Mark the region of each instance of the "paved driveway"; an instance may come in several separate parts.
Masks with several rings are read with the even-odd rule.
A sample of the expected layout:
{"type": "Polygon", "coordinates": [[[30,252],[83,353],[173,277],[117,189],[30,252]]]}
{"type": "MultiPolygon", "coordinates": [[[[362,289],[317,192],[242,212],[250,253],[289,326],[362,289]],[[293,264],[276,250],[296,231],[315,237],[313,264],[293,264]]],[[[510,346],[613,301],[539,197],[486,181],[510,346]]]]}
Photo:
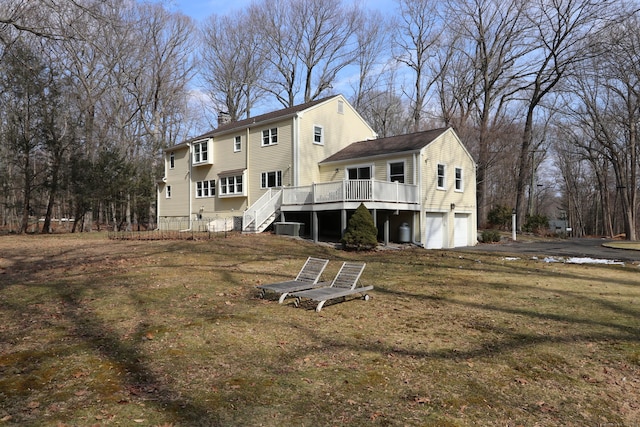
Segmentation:
{"type": "Polygon", "coordinates": [[[591,238],[576,238],[572,239],[560,239],[551,241],[531,242],[519,241],[494,244],[488,244],[480,243],[473,247],[456,248],[455,251],[468,252],[480,251],[483,252],[493,252],[516,255],[536,256],[541,257],[547,256],[570,257],[585,257],[629,262],[640,261],[640,251],[609,248],[601,245],[611,240],[591,238]]]}

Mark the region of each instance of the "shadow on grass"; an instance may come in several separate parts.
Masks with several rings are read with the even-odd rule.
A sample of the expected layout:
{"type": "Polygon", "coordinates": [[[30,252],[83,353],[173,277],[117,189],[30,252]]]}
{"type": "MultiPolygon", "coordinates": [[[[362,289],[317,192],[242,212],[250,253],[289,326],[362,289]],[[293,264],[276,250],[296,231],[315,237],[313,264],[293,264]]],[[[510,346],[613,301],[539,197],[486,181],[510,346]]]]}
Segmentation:
{"type": "MultiPolygon", "coordinates": [[[[72,321],[75,328],[72,335],[86,343],[98,353],[105,357],[121,372],[125,373],[124,377],[119,379],[121,387],[125,393],[133,398],[144,401],[148,405],[153,405],[181,425],[198,426],[217,426],[222,424],[213,409],[197,405],[181,397],[180,393],[172,389],[154,374],[150,366],[150,362],[135,342],[127,343],[111,332],[109,327],[86,309],[79,296],[81,292],[75,291],[86,287],[79,287],[60,294],[66,308],[65,316],[72,321]]],[[[141,337],[145,332],[139,329],[138,333],[141,337]]]]}

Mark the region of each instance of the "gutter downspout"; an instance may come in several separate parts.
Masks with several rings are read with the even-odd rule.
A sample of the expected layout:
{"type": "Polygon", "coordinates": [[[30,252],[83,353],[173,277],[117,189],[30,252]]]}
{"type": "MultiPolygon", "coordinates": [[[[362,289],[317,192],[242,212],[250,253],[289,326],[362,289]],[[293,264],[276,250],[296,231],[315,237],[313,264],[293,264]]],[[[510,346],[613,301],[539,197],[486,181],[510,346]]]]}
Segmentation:
{"type": "Polygon", "coordinates": [[[299,112],[294,115],[293,120],[293,131],[294,135],[293,148],[293,156],[292,170],[291,172],[293,181],[291,186],[296,187],[299,185],[299,169],[300,171],[299,162],[300,126],[299,122],[302,116],[300,112],[299,112]]]}
{"type": "MultiPolygon", "coordinates": [[[[250,180],[248,174],[250,174],[252,169],[249,165],[250,159],[250,136],[251,126],[247,126],[245,133],[245,171],[243,175],[243,180],[246,180],[246,185],[243,181],[243,186],[246,190],[246,205],[245,212],[253,203],[251,196],[251,188],[249,184],[250,180]]],[[[241,226],[244,227],[244,224],[241,226]]]]}
{"type": "Polygon", "coordinates": [[[414,180],[418,185],[419,209],[418,224],[419,234],[419,238],[417,241],[415,236],[415,232],[413,233],[412,238],[413,244],[424,247],[424,242],[421,241],[423,236],[422,223],[423,207],[422,198],[423,194],[422,171],[422,164],[421,160],[422,156],[421,151],[414,154],[413,158],[414,166],[414,180]]]}
{"type": "Polygon", "coordinates": [[[192,188],[192,166],[193,168],[192,161],[192,146],[189,142],[188,147],[189,147],[188,152],[188,160],[189,164],[188,177],[188,199],[189,201],[188,206],[189,206],[188,210],[189,226],[187,229],[179,230],[181,232],[185,232],[192,231],[192,192],[191,194],[192,188]]]}
{"type": "MultiPolygon", "coordinates": [[[[156,204],[156,227],[155,231],[159,230],[160,209],[161,192],[159,184],[156,184],[157,191],[156,192],[157,201],[156,204]]],[[[166,170],[165,172],[165,177],[166,175],[166,170]]]]}

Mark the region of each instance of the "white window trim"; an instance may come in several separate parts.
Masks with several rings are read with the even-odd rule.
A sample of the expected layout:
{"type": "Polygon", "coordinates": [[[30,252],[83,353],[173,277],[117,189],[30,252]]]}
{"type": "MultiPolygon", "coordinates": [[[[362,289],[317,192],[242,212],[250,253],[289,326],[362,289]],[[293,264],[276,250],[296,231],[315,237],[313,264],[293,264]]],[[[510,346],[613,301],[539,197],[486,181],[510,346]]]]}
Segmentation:
{"type": "Polygon", "coordinates": [[[347,165],[344,169],[345,176],[344,179],[347,180],[349,179],[348,171],[351,169],[358,169],[368,167],[370,170],[371,179],[375,179],[375,164],[371,163],[367,163],[363,164],[347,165]]]}
{"type": "Polygon", "coordinates": [[[216,180],[206,180],[202,181],[197,181],[195,189],[195,198],[210,198],[215,197],[216,193],[216,180]],[[198,195],[198,185],[201,185],[201,189],[202,194],[198,195]],[[209,194],[204,195],[205,191],[209,194]]]}
{"type": "Polygon", "coordinates": [[[404,164],[403,165],[403,183],[406,183],[407,179],[406,171],[407,165],[406,161],[407,160],[403,159],[402,160],[398,160],[390,161],[387,162],[387,179],[389,182],[393,182],[391,179],[391,164],[400,163],[404,164]]]}
{"type": "Polygon", "coordinates": [[[167,185],[165,191],[165,198],[167,199],[171,199],[171,185],[167,185]]]}
{"type": "Polygon", "coordinates": [[[235,137],[234,138],[234,152],[241,152],[242,150],[242,137],[243,136],[239,135],[235,137]]]}
{"type": "Polygon", "coordinates": [[[220,176],[218,180],[219,191],[218,192],[218,197],[223,198],[245,196],[246,194],[246,185],[244,177],[244,173],[239,175],[230,175],[220,176]],[[234,178],[234,192],[228,192],[228,178],[234,178]],[[242,182],[242,191],[235,191],[237,188],[237,178],[240,177],[242,182]],[[223,193],[223,182],[226,182],[227,191],[223,193]]]}
{"type": "Polygon", "coordinates": [[[273,128],[263,129],[261,135],[261,146],[264,147],[276,145],[278,144],[278,128],[277,127],[273,128]],[[265,132],[269,133],[268,134],[268,143],[265,144],[265,132]],[[275,143],[274,140],[274,136],[275,138],[275,143]]]}
{"type": "Polygon", "coordinates": [[[207,139],[192,143],[192,165],[200,165],[213,164],[213,157],[211,139],[207,139]],[[206,147],[207,158],[203,161],[202,154],[202,146],[206,147]],[[196,159],[196,155],[198,155],[199,159],[196,159]]]}
{"type": "Polygon", "coordinates": [[[464,171],[462,167],[455,167],[454,170],[454,190],[457,192],[464,192],[464,171]],[[460,177],[459,182],[456,175],[456,173],[459,169],[460,173],[460,177]],[[460,184],[460,188],[457,188],[458,181],[460,184]]]}
{"type": "Polygon", "coordinates": [[[447,169],[446,165],[442,163],[438,163],[436,166],[436,185],[438,190],[445,190],[446,188],[447,183],[446,176],[447,169]],[[440,176],[439,171],[439,166],[443,166],[443,172],[442,176],[443,186],[439,185],[439,180],[440,176]]]}
{"type": "Polygon", "coordinates": [[[338,100],[337,106],[337,110],[338,114],[344,114],[344,102],[342,100],[338,100]]]}
{"type": "Polygon", "coordinates": [[[175,167],[175,152],[171,151],[169,157],[169,169],[174,169],[175,167]]]}
{"type": "Polygon", "coordinates": [[[313,128],[313,143],[317,145],[324,145],[325,143],[324,131],[324,127],[320,125],[314,125],[313,128]],[[320,142],[316,141],[316,129],[320,129],[320,142]]]}
{"type": "Polygon", "coordinates": [[[279,171],[272,171],[262,172],[261,175],[261,182],[260,180],[261,189],[275,188],[279,188],[282,187],[282,175],[283,175],[281,170],[277,170],[279,171]],[[271,173],[275,174],[276,184],[275,186],[271,187],[268,186],[268,174],[272,174],[271,173]]]}

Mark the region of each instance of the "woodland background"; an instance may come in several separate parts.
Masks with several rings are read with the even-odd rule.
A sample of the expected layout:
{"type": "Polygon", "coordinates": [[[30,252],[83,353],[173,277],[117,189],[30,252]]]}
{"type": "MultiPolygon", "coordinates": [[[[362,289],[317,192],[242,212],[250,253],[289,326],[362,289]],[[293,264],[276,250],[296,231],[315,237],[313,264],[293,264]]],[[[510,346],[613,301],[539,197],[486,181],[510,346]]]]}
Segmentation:
{"type": "Polygon", "coordinates": [[[631,241],[638,237],[638,128],[640,124],[640,5],[638,1],[558,0],[396,0],[396,13],[387,15],[366,8],[366,3],[335,0],[259,0],[228,15],[213,15],[199,23],[161,3],[146,3],[129,0],[0,0],[0,228],[16,232],[50,232],[64,217],[73,231],[95,227],[123,228],[142,225],[154,227],[156,182],[163,174],[162,150],[215,127],[217,114],[223,110],[235,120],[342,92],[382,137],[435,127],[453,126],[478,163],[478,217],[481,227],[506,225],[504,219],[516,208],[519,228],[528,216],[567,219],[574,236],[622,234],[631,241]]]}

